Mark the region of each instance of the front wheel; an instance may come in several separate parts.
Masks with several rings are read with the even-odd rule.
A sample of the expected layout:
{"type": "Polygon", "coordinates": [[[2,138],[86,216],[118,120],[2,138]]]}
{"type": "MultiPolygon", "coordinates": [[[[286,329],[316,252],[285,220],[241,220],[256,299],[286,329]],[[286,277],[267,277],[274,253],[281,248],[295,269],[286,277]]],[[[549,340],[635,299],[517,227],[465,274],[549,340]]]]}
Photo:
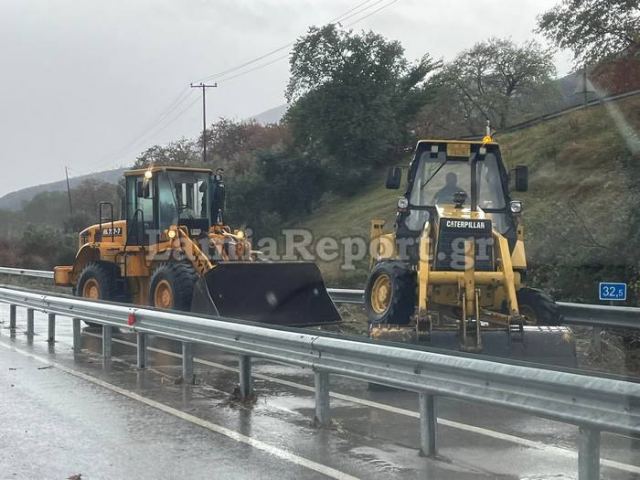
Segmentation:
{"type": "MultiPolygon", "coordinates": [[[[82,270],[77,282],[74,293],[77,296],[89,299],[113,301],[119,299],[121,293],[119,290],[117,281],[119,276],[116,265],[105,262],[91,262],[82,270]]],[[[101,327],[100,324],[85,321],[90,327],[101,327]]]]}
{"type": "Polygon", "coordinates": [[[416,274],[406,265],[400,262],[384,261],[375,265],[369,277],[365,292],[365,308],[370,324],[387,324],[404,325],[408,324],[415,309],[416,299],[416,274]]]}
{"type": "Polygon", "coordinates": [[[521,289],[517,292],[517,299],[520,313],[525,319],[525,324],[529,325],[550,326],[556,326],[561,324],[561,316],[559,313],[558,307],[554,300],[547,294],[540,290],[526,287],[521,289]]]}
{"type": "Polygon", "coordinates": [[[190,264],[184,263],[162,263],[155,269],[151,278],[149,296],[150,304],[156,307],[166,309],[172,309],[184,311],[189,311],[191,307],[194,285],[197,279],[197,275],[194,269],[190,264]]]}

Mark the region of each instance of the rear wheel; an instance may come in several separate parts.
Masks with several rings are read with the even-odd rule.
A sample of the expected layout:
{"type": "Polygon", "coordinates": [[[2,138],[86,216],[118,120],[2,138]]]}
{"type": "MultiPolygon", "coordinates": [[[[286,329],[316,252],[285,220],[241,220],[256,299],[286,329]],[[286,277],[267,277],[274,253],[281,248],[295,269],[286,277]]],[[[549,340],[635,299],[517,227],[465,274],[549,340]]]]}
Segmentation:
{"type": "Polygon", "coordinates": [[[159,265],[155,270],[151,278],[149,297],[150,303],[153,306],[165,309],[174,309],[184,311],[190,311],[194,286],[197,279],[197,275],[194,269],[190,264],[184,263],[165,263],[159,265]]]}
{"type": "MultiPolygon", "coordinates": [[[[91,262],[85,266],[80,275],[77,282],[74,294],[81,297],[96,300],[104,300],[111,301],[119,299],[120,293],[117,280],[118,276],[117,267],[112,264],[104,262],[91,262]]],[[[91,322],[84,322],[93,327],[100,327],[100,324],[96,324],[91,322]]]]}
{"type": "Polygon", "coordinates": [[[561,321],[561,317],[559,313],[558,306],[550,296],[541,290],[530,288],[522,288],[517,293],[518,304],[520,313],[525,317],[525,324],[530,325],[551,326],[560,325],[561,321]]]}
{"type": "Polygon", "coordinates": [[[401,325],[408,324],[415,309],[416,297],[416,273],[403,263],[388,261],[378,263],[371,272],[365,291],[365,308],[370,323],[375,324],[383,323],[401,325]]]}

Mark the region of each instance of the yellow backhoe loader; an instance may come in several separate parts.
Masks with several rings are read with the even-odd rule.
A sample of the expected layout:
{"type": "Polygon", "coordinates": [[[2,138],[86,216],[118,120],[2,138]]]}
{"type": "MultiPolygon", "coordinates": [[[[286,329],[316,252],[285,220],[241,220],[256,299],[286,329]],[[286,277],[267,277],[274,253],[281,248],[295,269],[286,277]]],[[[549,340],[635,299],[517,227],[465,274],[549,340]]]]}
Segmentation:
{"type": "Polygon", "coordinates": [[[55,267],[55,284],[63,286],[72,286],[76,295],[94,299],[129,302],[137,304],[209,314],[280,325],[317,325],[339,322],[340,317],[326,290],[317,266],[307,262],[278,262],[270,263],[257,261],[249,241],[241,230],[234,231],[224,223],[225,188],[221,172],[204,169],[154,166],[125,172],[125,190],[123,220],[115,220],[113,204],[101,201],[98,209],[99,222],[79,233],[79,248],[73,265],[55,267]]]}
{"type": "MultiPolygon", "coordinates": [[[[365,295],[365,303],[372,338],[400,339],[423,342],[432,346],[486,354],[573,366],[575,362],[575,345],[568,329],[556,327],[560,322],[557,306],[546,293],[523,285],[527,266],[525,252],[521,202],[510,198],[509,180],[515,180],[515,191],[526,191],[528,187],[528,170],[525,166],[516,167],[512,174],[506,170],[498,144],[488,135],[481,141],[457,141],[423,140],[418,143],[408,171],[406,194],[399,198],[395,225],[393,233],[383,233],[384,221],[373,220],[371,231],[374,253],[365,295]]],[[[400,188],[403,170],[396,166],[389,171],[386,187],[394,189],[400,188]]]]}

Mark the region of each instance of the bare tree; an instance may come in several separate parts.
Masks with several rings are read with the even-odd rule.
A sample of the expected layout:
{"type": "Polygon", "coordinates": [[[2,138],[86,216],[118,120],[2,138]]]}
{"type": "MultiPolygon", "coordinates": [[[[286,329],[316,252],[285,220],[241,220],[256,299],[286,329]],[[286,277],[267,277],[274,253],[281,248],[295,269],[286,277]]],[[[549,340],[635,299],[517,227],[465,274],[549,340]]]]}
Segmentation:
{"type": "Polygon", "coordinates": [[[640,0],[562,0],[558,5],[538,17],[538,32],[542,33],[559,47],[569,49],[573,51],[575,61],[577,66],[596,63],[611,56],[624,52],[638,52],[640,48],[640,0]]]}
{"type": "Polygon", "coordinates": [[[507,126],[514,105],[519,98],[529,94],[550,81],[555,69],[549,52],[534,41],[530,41],[520,46],[507,39],[491,38],[458,55],[452,63],[446,66],[440,81],[449,89],[453,87],[456,101],[460,103],[460,111],[464,113],[466,122],[476,128],[487,119],[500,128],[507,126]]]}

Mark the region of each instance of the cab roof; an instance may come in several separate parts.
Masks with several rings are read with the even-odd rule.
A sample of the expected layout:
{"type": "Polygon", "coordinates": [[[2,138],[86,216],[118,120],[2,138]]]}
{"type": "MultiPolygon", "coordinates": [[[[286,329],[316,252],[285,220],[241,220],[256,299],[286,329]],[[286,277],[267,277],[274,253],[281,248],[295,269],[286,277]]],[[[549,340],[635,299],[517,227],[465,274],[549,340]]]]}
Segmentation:
{"type": "Polygon", "coordinates": [[[146,168],[129,170],[123,173],[126,176],[135,176],[144,175],[148,170],[152,173],[167,171],[194,172],[195,173],[206,173],[210,174],[214,172],[210,169],[189,167],[165,166],[153,166],[146,168]]]}

